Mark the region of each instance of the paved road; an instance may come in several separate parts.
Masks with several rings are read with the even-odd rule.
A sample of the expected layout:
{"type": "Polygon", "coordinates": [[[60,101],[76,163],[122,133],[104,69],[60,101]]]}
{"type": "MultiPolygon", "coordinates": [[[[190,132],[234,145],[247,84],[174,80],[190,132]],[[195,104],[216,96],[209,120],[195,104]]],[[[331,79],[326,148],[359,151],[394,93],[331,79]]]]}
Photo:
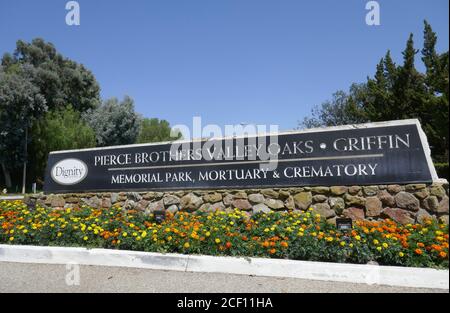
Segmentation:
{"type": "Polygon", "coordinates": [[[196,273],[152,270],[129,268],[90,266],[80,266],[79,271],[79,285],[67,285],[66,280],[74,282],[75,272],[73,268],[67,269],[65,265],[29,264],[0,262],[0,292],[169,292],[198,292],[202,293],[215,292],[229,292],[240,293],[244,292],[279,293],[302,292],[390,292],[450,292],[446,290],[421,289],[344,283],[315,281],[290,278],[275,278],[225,274],[196,273]]]}

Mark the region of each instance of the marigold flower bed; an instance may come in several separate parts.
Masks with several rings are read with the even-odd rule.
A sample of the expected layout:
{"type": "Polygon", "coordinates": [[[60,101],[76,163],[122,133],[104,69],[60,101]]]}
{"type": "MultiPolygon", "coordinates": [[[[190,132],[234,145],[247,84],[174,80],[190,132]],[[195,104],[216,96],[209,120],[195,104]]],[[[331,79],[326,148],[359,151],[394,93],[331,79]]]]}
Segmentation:
{"type": "Polygon", "coordinates": [[[153,216],[134,211],[126,211],[118,207],[107,209],[96,209],[84,207],[74,209],[54,210],[41,207],[29,208],[20,201],[1,201],[0,206],[0,243],[52,246],[76,246],[158,252],[284,258],[302,260],[359,263],[374,261],[384,265],[448,268],[448,226],[430,220],[424,225],[399,225],[389,219],[382,222],[357,222],[351,231],[346,233],[338,231],[335,226],[328,223],[311,209],[305,212],[290,212],[249,215],[241,211],[206,213],[182,213],[167,216],[166,220],[160,224],[156,223],[153,216]]]}

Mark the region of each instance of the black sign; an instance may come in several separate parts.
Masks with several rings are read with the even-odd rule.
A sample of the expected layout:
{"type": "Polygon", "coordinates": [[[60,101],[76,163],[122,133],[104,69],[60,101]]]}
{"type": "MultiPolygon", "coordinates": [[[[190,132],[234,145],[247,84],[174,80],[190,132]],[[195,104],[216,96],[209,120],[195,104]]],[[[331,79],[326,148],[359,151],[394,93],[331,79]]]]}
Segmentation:
{"type": "Polygon", "coordinates": [[[399,183],[433,182],[437,177],[429,155],[429,149],[426,138],[417,120],[402,121],[356,125],[266,136],[221,139],[175,143],[134,145],[69,151],[53,152],[49,155],[44,191],[48,193],[90,191],[157,190],[273,187],[329,185],[365,185],[399,183]]]}

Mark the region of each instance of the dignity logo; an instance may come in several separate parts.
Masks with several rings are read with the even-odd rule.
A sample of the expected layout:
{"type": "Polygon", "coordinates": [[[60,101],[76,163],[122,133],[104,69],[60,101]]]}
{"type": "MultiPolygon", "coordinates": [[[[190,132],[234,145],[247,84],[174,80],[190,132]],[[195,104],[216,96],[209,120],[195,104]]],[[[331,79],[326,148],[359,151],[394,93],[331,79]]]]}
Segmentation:
{"type": "Polygon", "coordinates": [[[70,158],[72,159],[66,159],[60,161],[54,165],[51,171],[51,175],[54,181],[62,185],[72,185],[76,184],[80,182],[87,176],[88,170],[86,164],[82,161],[78,159],[70,158]]]}

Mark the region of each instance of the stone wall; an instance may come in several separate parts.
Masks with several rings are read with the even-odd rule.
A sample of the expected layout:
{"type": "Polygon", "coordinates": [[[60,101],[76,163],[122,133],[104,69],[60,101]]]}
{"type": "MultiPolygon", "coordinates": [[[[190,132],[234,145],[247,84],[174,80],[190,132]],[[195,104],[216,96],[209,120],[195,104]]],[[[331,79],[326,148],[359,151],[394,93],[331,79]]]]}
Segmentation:
{"type": "Polygon", "coordinates": [[[265,189],[230,190],[196,190],[157,192],[120,192],[47,195],[42,194],[28,195],[25,200],[29,204],[38,204],[54,208],[65,208],[85,205],[97,208],[107,208],[113,205],[119,205],[128,209],[136,209],[148,213],[158,210],[166,210],[173,213],[180,211],[209,211],[224,210],[237,208],[251,213],[290,210],[305,210],[311,207],[320,214],[331,222],[338,216],[350,217],[354,220],[366,219],[371,220],[390,218],[400,223],[406,224],[417,222],[421,223],[426,218],[436,218],[448,224],[449,207],[448,184],[411,184],[403,185],[351,186],[277,188],[265,189]]]}

